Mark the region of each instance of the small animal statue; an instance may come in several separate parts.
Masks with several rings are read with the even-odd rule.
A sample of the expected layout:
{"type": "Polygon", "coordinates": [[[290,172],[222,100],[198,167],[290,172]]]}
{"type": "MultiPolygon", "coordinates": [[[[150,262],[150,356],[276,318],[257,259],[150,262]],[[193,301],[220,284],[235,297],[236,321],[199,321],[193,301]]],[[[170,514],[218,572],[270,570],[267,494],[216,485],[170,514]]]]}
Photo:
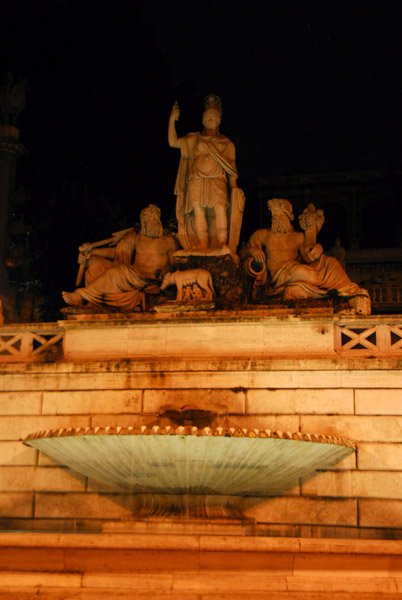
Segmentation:
{"type": "Polygon", "coordinates": [[[161,287],[161,291],[170,285],[176,285],[177,289],[177,294],[176,301],[183,301],[183,289],[187,286],[197,284],[203,293],[203,299],[211,300],[214,297],[215,293],[212,282],[212,278],[210,272],[205,269],[189,269],[191,270],[179,271],[179,270],[172,273],[167,273],[164,277],[161,287]]]}

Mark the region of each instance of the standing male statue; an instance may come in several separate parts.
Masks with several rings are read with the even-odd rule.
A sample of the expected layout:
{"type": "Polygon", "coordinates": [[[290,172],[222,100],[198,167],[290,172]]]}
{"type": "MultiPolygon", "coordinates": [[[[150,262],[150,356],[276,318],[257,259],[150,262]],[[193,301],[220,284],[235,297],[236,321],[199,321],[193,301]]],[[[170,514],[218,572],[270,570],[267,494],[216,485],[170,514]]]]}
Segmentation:
{"type": "Polygon", "coordinates": [[[311,203],[299,217],[299,223],[303,232],[298,232],[293,229],[291,222],[294,218],[291,204],[288,200],[275,198],[268,201],[268,208],[272,215],[272,229],[262,229],[255,232],[240,253],[240,257],[249,273],[255,276],[257,285],[264,285],[269,273],[272,292],[276,294],[283,294],[284,300],[291,300],[324,297],[330,292],[349,299],[349,304],[360,314],[370,314],[371,307],[370,298],[367,291],[351,281],[337,259],[324,255],[322,246],[316,242],[316,235],[320,230],[324,221],[324,215],[322,210],[317,211],[311,203]]]}
{"type": "Polygon", "coordinates": [[[204,127],[203,132],[190,133],[178,139],[174,122],[179,119],[180,110],[176,102],[173,108],[169,119],[168,140],[171,147],[180,148],[181,156],[174,192],[177,196],[176,215],[178,222],[178,235],[184,249],[205,250],[209,248],[221,248],[228,245],[235,254],[239,239],[244,203],[244,194],[237,186],[237,173],[235,161],[235,146],[227,137],[219,133],[222,110],[220,97],[211,94],[205,98],[205,109],[202,120],[204,127]],[[228,184],[231,191],[230,202],[228,195],[228,184]]]}
{"type": "MultiPolygon", "coordinates": [[[[78,288],[73,292],[62,292],[65,302],[74,306],[80,306],[86,303],[97,306],[108,305],[130,310],[145,306],[145,294],[159,294],[163,278],[170,268],[172,254],[178,247],[172,235],[164,234],[160,216],[160,208],[151,204],[140,212],[141,230],[139,234],[132,229],[114,234],[112,238],[92,244],[83,244],[80,248],[79,260],[80,270],[85,269],[85,287],[78,288]]],[[[80,285],[80,274],[75,285],[80,285]]]]}

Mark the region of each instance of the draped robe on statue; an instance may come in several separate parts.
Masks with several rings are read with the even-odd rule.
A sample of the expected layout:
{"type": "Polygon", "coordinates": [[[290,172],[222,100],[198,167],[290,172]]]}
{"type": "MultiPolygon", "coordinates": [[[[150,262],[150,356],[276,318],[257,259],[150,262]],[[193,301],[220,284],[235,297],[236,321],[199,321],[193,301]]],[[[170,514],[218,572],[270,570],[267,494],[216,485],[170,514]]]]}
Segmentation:
{"type": "Polygon", "coordinates": [[[86,287],[76,289],[82,298],[95,305],[108,305],[128,309],[133,309],[140,305],[144,306],[145,293],[155,294],[159,292],[161,281],[143,276],[132,263],[139,234],[130,231],[116,246],[116,254],[113,261],[94,255],[89,261],[85,276],[86,287]]]}
{"type": "MultiPolygon", "coordinates": [[[[351,281],[337,259],[323,254],[318,259],[306,264],[300,263],[301,257],[296,257],[292,260],[288,260],[275,267],[270,264],[270,249],[269,236],[285,236],[302,234],[272,233],[264,229],[255,232],[251,237],[248,245],[253,248],[263,249],[267,257],[267,268],[270,274],[270,286],[274,293],[283,293],[286,300],[309,298],[320,298],[326,296],[329,291],[336,291],[339,296],[348,297],[359,295],[368,296],[367,292],[357,284],[351,281]]],[[[259,279],[259,284],[265,283],[267,272],[263,271],[259,279]]]]}
{"type": "MultiPolygon", "coordinates": [[[[175,185],[175,192],[177,196],[176,215],[178,221],[179,237],[185,249],[197,246],[198,238],[193,223],[193,209],[196,204],[208,209],[220,205],[227,208],[229,204],[227,178],[231,176],[238,177],[235,162],[235,145],[224,135],[207,136],[200,133],[190,133],[176,141],[181,151],[181,156],[178,173],[175,185]]],[[[209,225],[210,247],[216,246],[216,230],[213,209],[208,216],[209,225]]]]}

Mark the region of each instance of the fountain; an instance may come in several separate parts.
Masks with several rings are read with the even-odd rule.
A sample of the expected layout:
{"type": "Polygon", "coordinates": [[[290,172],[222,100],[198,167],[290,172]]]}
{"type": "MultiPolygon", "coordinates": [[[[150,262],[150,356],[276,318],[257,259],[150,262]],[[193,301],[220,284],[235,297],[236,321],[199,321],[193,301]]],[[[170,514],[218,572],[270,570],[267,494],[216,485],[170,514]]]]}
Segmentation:
{"type": "MultiPolygon", "coordinates": [[[[324,213],[310,204],[299,217],[300,231],[296,233],[291,224],[293,216],[291,203],[284,199],[272,199],[267,203],[272,215],[272,229],[256,231],[242,250],[236,255],[245,201],[244,194],[238,187],[234,144],[219,132],[221,105],[219,97],[210,95],[206,100],[202,132],[177,137],[175,122],[180,118],[177,103],[173,108],[169,122],[168,138],[170,146],[180,149],[181,157],[176,183],[178,234],[164,234],[158,206],[151,205],[141,211],[141,232],[133,228],[115,233],[108,239],[79,247],[77,287],[85,276],[85,285],[72,292],[63,292],[63,298],[72,308],[64,309],[68,319],[80,318],[89,311],[103,312],[102,318],[124,309],[126,318],[134,311],[175,319],[175,314],[214,319],[214,310],[245,307],[251,312],[255,303],[260,315],[264,304],[275,312],[275,303],[318,302],[324,297],[328,302],[335,296],[348,303],[348,310],[363,314],[370,313],[370,301],[366,291],[350,281],[341,265],[335,258],[326,256],[316,238],[324,222],[324,213]],[[177,288],[176,300],[167,295],[172,285],[177,288]]],[[[249,427],[245,429],[230,425],[229,421],[218,423],[213,412],[189,406],[184,410],[159,415],[159,422],[137,427],[74,428],[43,431],[29,435],[24,442],[80,473],[133,495],[133,516],[137,521],[145,518],[223,520],[242,523],[248,521],[241,511],[241,500],[246,497],[265,498],[284,494],[301,482],[313,478],[317,471],[330,468],[355,450],[354,442],[344,439],[298,432],[290,433],[249,427]]],[[[167,345],[162,335],[155,342],[155,347],[167,345]]]]}
{"type": "Polygon", "coordinates": [[[135,496],[133,518],[139,520],[160,518],[190,523],[197,521],[198,529],[206,524],[211,530],[211,524],[255,524],[241,513],[241,497],[264,498],[283,494],[297,485],[300,479],[307,480],[314,476],[317,470],[330,468],[355,450],[355,444],[348,440],[326,436],[253,429],[249,430],[232,427],[198,427],[194,425],[177,425],[177,421],[211,420],[212,412],[191,409],[178,412],[170,411],[171,425],[161,426],[86,428],[51,430],[30,434],[24,443],[38,449],[58,462],[68,466],[78,472],[116,489],[126,490],[135,496]]]}

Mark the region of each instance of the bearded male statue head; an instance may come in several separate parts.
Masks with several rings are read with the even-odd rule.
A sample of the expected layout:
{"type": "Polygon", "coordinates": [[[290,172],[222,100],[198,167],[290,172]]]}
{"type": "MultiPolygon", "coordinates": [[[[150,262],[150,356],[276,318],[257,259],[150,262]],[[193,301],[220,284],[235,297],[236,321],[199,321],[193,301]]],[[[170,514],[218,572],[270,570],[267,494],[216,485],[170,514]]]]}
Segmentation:
{"type": "Polygon", "coordinates": [[[292,228],[291,222],[294,218],[292,207],[291,203],[287,199],[277,198],[273,198],[268,201],[267,204],[272,216],[272,223],[271,228],[272,232],[277,233],[288,233],[293,231],[293,226],[292,228]]]}
{"type": "Polygon", "coordinates": [[[161,213],[160,209],[155,205],[151,204],[142,210],[140,214],[141,228],[140,234],[151,238],[158,238],[162,237],[163,233],[163,226],[161,220],[161,213]]]}

